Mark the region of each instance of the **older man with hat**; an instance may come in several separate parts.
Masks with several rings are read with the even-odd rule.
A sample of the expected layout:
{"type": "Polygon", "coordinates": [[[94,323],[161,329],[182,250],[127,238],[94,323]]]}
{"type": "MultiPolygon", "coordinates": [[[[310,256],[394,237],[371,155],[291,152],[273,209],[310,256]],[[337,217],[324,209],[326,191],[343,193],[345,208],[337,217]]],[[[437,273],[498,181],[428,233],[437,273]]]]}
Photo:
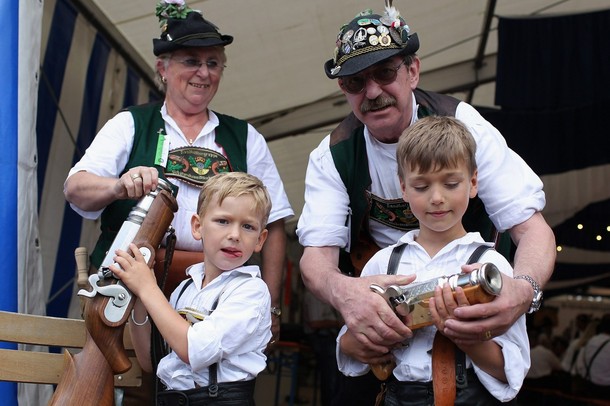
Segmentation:
{"type": "MultiPolygon", "coordinates": [[[[480,200],[473,200],[464,221],[468,231],[480,231],[484,239],[491,240],[500,232],[507,231],[517,248],[514,258],[515,278],[505,278],[503,294],[490,303],[456,309],[454,319],[448,321],[443,332],[458,344],[490,339],[505,332],[519,316],[540,306],[541,288],[551,275],[555,258],[555,243],[552,231],[540,213],[546,203],[541,180],[516,153],[508,148],[502,135],[471,106],[454,98],[418,89],[420,59],[416,56],[420,41],[389,1],[384,11],[382,15],[366,10],[344,25],[337,36],[333,58],[324,63],[325,74],[331,79],[336,79],[353,112],[310,154],[306,178],[305,203],[297,230],[300,243],[305,247],[300,266],[304,282],[318,297],[334,306],[340,313],[361,344],[360,352],[351,356],[364,362],[381,363],[390,360],[389,350],[394,346],[408,343],[412,333],[378,294],[369,290],[372,283],[382,286],[409,284],[412,277],[386,276],[355,278],[368,258],[378,249],[396,243],[405,232],[419,227],[403,199],[397,175],[396,144],[402,132],[419,118],[429,115],[452,115],[465,124],[476,140],[480,200]]],[[[378,384],[369,373],[368,378],[348,378],[335,404],[373,404],[378,384]]],[[[463,268],[473,270],[476,265],[463,268]]]]}
{"type": "MultiPolygon", "coordinates": [[[[72,208],[85,218],[96,219],[101,215],[101,235],[91,256],[92,268],[96,271],[127,215],[138,199],[156,188],[159,178],[164,178],[180,189],[177,195],[179,209],[172,223],[177,239],[172,265],[166,278],[157,270],[158,280],[165,279],[165,292],[168,296],[181,281],[187,278],[187,267],[202,260],[201,242],[194,239],[191,233],[191,217],[195,214],[200,188],[209,178],[221,172],[232,171],[247,172],[261,179],[269,191],[273,206],[267,227],[268,237],[262,252],[262,275],[270,290],[272,299],[273,333],[272,343],[279,338],[280,291],[285,255],[284,219],[293,215],[278,172],[264,137],[247,122],[212,111],[208,107],[218,89],[226,64],[225,47],[233,42],[233,36],[221,34],[216,26],[204,17],[201,12],[191,9],[181,0],[168,0],[157,3],[156,12],[161,28],[160,37],[153,39],[153,52],[157,58],[155,67],[160,88],[166,97],[160,102],[127,108],[108,121],[99,132],[79,162],[71,169],[65,182],[65,195],[72,208]]],[[[137,321],[145,320],[145,314],[135,314],[137,321]]],[[[161,250],[156,264],[164,264],[161,250]]]]}

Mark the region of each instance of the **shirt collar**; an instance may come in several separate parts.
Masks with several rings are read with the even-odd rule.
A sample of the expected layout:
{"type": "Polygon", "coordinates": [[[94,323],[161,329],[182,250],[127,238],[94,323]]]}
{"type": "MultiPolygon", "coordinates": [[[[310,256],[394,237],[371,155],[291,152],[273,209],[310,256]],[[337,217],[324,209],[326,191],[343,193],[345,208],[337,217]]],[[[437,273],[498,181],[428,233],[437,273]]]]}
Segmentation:
{"type": "MultiPolygon", "coordinates": [[[[219,283],[223,281],[227,278],[236,276],[240,274],[248,275],[252,277],[261,277],[261,275],[259,267],[255,265],[251,265],[247,266],[244,266],[228,271],[222,273],[219,277],[215,279],[212,283],[219,283]]],[[[186,269],[186,274],[192,278],[196,287],[200,290],[201,288],[205,273],[205,264],[203,262],[192,265],[186,269]]]]}

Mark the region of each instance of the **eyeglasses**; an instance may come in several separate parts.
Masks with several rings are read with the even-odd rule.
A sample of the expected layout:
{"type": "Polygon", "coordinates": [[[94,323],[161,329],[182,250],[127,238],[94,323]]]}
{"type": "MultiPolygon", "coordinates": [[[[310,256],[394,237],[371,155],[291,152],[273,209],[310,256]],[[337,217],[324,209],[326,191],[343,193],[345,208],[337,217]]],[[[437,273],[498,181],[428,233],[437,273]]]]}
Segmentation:
{"type": "Polygon", "coordinates": [[[182,59],[178,58],[170,58],[179,63],[183,66],[186,71],[193,72],[198,71],[205,64],[209,72],[213,74],[217,74],[221,72],[226,66],[222,64],[216,60],[211,60],[203,61],[193,58],[186,58],[182,59]]]}
{"type": "Polygon", "coordinates": [[[340,86],[347,92],[353,94],[358,94],[363,91],[370,76],[370,78],[380,85],[387,85],[395,81],[397,76],[398,71],[405,62],[404,60],[395,67],[384,65],[372,69],[369,73],[352,75],[344,77],[340,79],[340,86]]]}

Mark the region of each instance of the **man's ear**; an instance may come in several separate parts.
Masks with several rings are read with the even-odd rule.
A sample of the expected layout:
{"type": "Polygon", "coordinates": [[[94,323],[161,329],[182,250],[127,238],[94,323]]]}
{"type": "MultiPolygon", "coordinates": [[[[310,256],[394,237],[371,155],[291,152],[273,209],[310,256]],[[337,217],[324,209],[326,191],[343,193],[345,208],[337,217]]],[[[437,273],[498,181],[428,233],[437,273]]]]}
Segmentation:
{"type": "Polygon", "coordinates": [[[409,74],[409,83],[412,90],[416,89],[418,85],[420,77],[420,59],[416,56],[413,60],[411,64],[407,67],[409,74]]]}
{"type": "Polygon", "coordinates": [[[201,230],[201,220],[198,214],[193,214],[191,220],[191,229],[192,235],[195,240],[200,240],[202,239],[201,230]]]}

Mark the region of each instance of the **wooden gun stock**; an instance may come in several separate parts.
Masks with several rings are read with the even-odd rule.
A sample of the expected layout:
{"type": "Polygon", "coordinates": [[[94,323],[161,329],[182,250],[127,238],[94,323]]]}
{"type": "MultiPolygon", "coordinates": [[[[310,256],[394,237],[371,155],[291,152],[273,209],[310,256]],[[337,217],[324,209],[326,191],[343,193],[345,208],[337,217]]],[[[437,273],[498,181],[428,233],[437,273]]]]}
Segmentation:
{"type": "MultiPolygon", "coordinates": [[[[105,406],[112,406],[114,402],[114,374],[124,373],[132,367],[123,343],[124,328],[135,302],[135,296],[129,296],[129,302],[122,305],[119,320],[109,321],[106,313],[108,308],[113,309],[115,297],[99,294],[104,289],[118,287],[131,294],[119,281],[113,278],[106,278],[101,284],[93,288],[97,293],[85,299],[84,315],[87,334],[85,345],[80,353],[71,356],[66,350],[65,357],[64,370],[56,390],[49,404],[82,406],[86,405],[105,406]]],[[[132,242],[142,250],[149,250],[148,262],[149,268],[153,265],[155,253],[170,225],[178,206],[174,196],[166,190],[160,190],[150,205],[132,242]]]]}

